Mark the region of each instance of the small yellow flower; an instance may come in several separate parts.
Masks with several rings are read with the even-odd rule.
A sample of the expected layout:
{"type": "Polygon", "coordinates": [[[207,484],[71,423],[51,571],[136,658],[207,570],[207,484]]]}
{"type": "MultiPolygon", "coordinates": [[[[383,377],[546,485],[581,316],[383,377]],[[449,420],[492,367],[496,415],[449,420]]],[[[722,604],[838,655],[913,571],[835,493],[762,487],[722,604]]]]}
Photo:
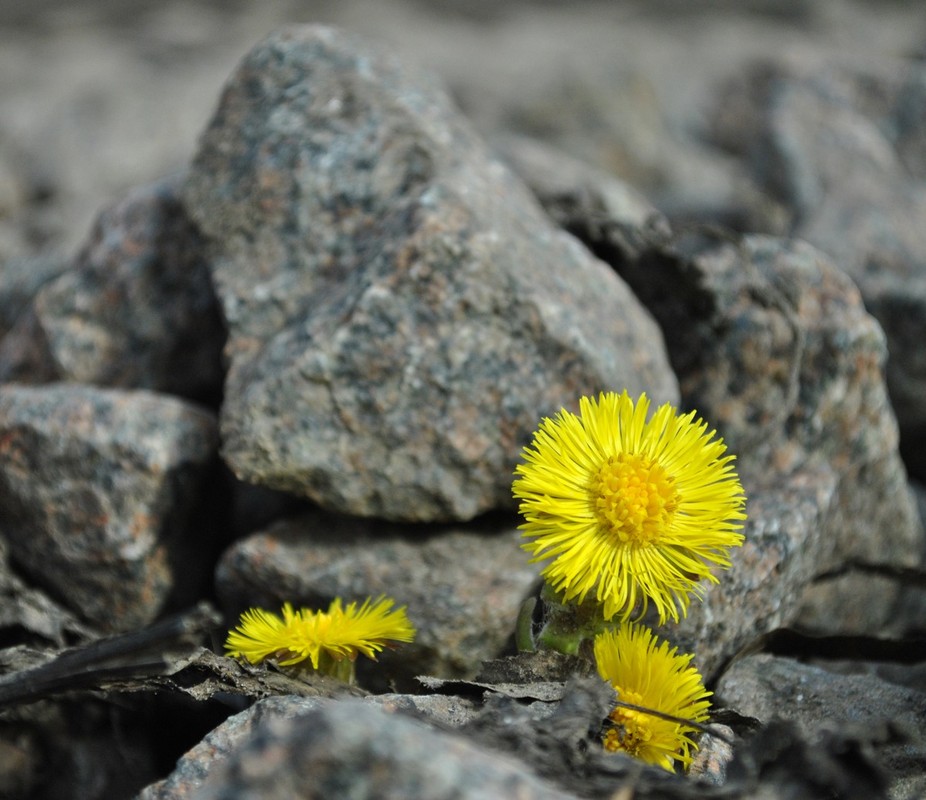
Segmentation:
{"type": "Polygon", "coordinates": [[[582,602],[593,589],[606,619],[628,619],[637,607],[641,616],[652,601],[662,623],[686,614],[691,594],[703,595],[702,578],[717,583],[712,567],[730,567],[729,548],[742,544],[745,496],[724,443],[692,412],[679,416],[670,404],[661,405],[647,422],[649,401],[644,393],[636,404],[626,393],[610,393],[581,398],[579,416],[563,410],[554,418],[543,419],[530,446],[525,447],[513,489],[525,521],[521,529],[533,562],[551,559],[542,571],[546,580],[565,600],[582,602]]]}
{"type": "MultiPolygon", "coordinates": [[[[659,643],[650,629],[624,622],[618,629],[605,631],[595,638],[594,655],[600,676],[615,688],[617,700],[701,724],[708,719],[709,699],[712,693],[705,690],[701,676],[690,663],[692,655],[677,655],[677,648],[670,648],[667,642],[659,643]]],[[[609,716],[609,726],[603,737],[603,747],[610,751],[622,751],[643,761],[674,771],[675,761],[687,769],[691,762],[691,750],[697,750],[697,745],[690,736],[697,728],[640,711],[617,706],[609,716]]]]}
{"type": "Polygon", "coordinates": [[[344,607],[339,597],[331,603],[327,612],[302,608],[295,611],[290,603],[283,604],[281,616],[259,608],[250,609],[242,614],[237,628],[229,632],[225,645],[227,655],[257,663],[271,657],[275,658],[280,666],[304,666],[304,662],[310,661],[313,669],[342,674],[325,668],[346,660],[353,662],[360,653],[372,659],[392,642],[411,642],[416,632],[406,614],[405,607],[393,610],[393,600],[381,596],[374,601],[368,598],[360,605],[353,601],[344,607]]]}

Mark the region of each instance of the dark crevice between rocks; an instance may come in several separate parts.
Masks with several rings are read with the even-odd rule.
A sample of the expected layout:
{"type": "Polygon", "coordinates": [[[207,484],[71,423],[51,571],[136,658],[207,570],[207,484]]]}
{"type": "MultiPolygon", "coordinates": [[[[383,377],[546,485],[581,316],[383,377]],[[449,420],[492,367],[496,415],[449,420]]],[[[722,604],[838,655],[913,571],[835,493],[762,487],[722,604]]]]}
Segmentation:
{"type": "Polygon", "coordinates": [[[911,665],[926,661],[926,638],[886,638],[864,635],[817,635],[805,633],[792,628],[779,628],[762,636],[748,648],[749,652],[763,652],[775,655],[807,660],[856,660],[862,662],[888,662],[911,665]]]}

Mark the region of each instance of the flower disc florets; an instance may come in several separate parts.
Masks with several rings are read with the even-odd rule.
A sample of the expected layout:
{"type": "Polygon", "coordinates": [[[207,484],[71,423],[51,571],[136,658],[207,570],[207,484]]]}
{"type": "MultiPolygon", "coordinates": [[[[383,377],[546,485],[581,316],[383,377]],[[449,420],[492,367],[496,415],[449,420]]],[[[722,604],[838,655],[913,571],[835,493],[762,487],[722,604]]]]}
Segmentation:
{"type": "Polygon", "coordinates": [[[537,561],[550,560],[543,570],[544,577],[565,600],[583,601],[591,591],[602,605],[605,619],[630,617],[636,609],[641,615],[652,602],[662,622],[685,615],[692,594],[704,593],[700,580],[718,581],[710,570],[730,566],[729,548],[742,544],[745,497],[726,446],[693,412],[679,416],[670,404],[661,405],[647,421],[649,402],[644,393],[636,404],[625,392],[581,398],[579,416],[563,410],[556,417],[543,419],[517,470],[513,490],[525,522],[521,527],[525,547],[537,561]]]}

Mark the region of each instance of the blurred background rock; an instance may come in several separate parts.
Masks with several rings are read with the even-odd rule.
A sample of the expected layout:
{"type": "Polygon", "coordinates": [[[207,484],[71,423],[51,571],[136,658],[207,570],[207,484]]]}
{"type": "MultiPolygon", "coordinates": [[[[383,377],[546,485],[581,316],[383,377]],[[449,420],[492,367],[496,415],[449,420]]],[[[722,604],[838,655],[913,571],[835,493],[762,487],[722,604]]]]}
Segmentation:
{"type": "Polygon", "coordinates": [[[924,51],[926,14],[920,2],[825,0],[593,0],[566,3],[553,0],[344,0],[236,2],[125,0],[4,0],[0,4],[0,264],[6,274],[18,268],[36,280],[54,270],[55,254],[73,255],[99,209],[120,197],[128,189],[183,168],[214,108],[221,85],[245,52],[274,28],[286,22],[327,22],[374,36],[444,77],[463,109],[487,136],[512,131],[539,137],[630,182],[669,216],[729,216],[748,187],[737,159],[703,143],[718,81],[737,75],[754,58],[787,56],[867,62],[906,58],[924,51]]]}

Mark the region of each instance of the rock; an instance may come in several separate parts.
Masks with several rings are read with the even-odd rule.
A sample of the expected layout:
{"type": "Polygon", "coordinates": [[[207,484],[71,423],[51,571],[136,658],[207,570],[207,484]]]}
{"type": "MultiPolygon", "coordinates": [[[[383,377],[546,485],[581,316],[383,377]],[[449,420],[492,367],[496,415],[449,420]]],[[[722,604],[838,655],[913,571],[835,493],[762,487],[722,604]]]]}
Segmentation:
{"type": "Polygon", "coordinates": [[[69,260],[61,256],[47,254],[40,256],[25,256],[0,260],[0,337],[5,336],[14,325],[21,314],[27,309],[38,290],[45,284],[64,272],[70,265],[69,260]]]}
{"type": "MultiPolygon", "coordinates": [[[[694,664],[709,682],[730,658],[764,632],[794,623],[803,607],[805,591],[813,584],[825,551],[829,550],[834,533],[830,522],[836,500],[836,478],[827,468],[795,470],[787,476],[776,474],[763,483],[746,480],[748,520],[745,529],[745,543],[733,552],[731,569],[718,574],[720,582],[707,588],[703,602],[692,604],[687,617],[678,624],[657,627],[655,618],[650,620],[657,633],[679,647],[682,652],[694,653],[694,664]]],[[[865,621],[870,627],[873,617],[882,624],[896,598],[896,592],[875,602],[865,621]]],[[[830,623],[842,625],[842,617],[832,615],[832,604],[830,623]]]]}
{"type": "Polygon", "coordinates": [[[819,738],[828,732],[851,728],[866,730],[873,740],[871,744],[889,782],[888,797],[895,798],[920,796],[926,789],[922,765],[926,755],[926,742],[922,735],[922,721],[926,712],[926,694],[883,681],[872,675],[835,673],[821,667],[767,654],[758,654],[735,662],[718,682],[716,693],[718,701],[764,722],[779,719],[794,721],[802,735],[819,738]],[[882,741],[878,741],[878,730],[886,722],[890,728],[882,741]]]}
{"type": "Polygon", "coordinates": [[[303,495],[335,511],[407,521],[465,520],[494,507],[511,507],[511,470],[540,417],[576,403],[579,396],[607,388],[648,391],[658,402],[678,397],[658,329],[621,282],[568,235],[552,227],[528,192],[486,149],[432,78],[418,73],[359,38],[324,27],[285,27],[252,50],[230,79],[194,160],[184,194],[186,206],[208,239],[210,264],[229,328],[229,369],[221,418],[224,457],[238,476],[248,481],[303,495]]]}
{"type": "MultiPolygon", "coordinates": [[[[854,285],[821,253],[808,245],[758,237],[722,246],[695,260],[699,285],[714,297],[715,309],[703,318],[711,320],[713,345],[705,346],[681,379],[686,400],[716,423],[740,461],[750,495],[749,482],[768,487],[790,473],[815,490],[822,515],[819,524],[793,539],[790,549],[774,545],[766,553],[792,553],[805,580],[775,596],[786,606],[803,592],[801,620],[823,624],[828,631],[885,631],[891,627],[899,586],[870,592],[854,621],[843,615],[858,593],[858,584],[840,579],[817,581],[818,577],[838,572],[858,562],[895,566],[915,566],[924,539],[897,449],[897,427],[883,382],[884,340],[878,325],[865,313],[854,285]]],[[[783,509],[776,509],[758,524],[794,538],[781,523],[783,509]]],[[[737,577],[725,578],[722,591],[735,592],[737,577]]]]}
{"type": "MultiPolygon", "coordinates": [[[[918,565],[924,537],[897,449],[897,427],[884,382],[885,341],[879,325],[865,311],[855,284],[818,250],[805,243],[752,235],[733,241],[688,235],[668,237],[615,224],[586,227],[589,245],[604,252],[662,324],[670,356],[678,374],[685,408],[694,408],[715,427],[735,455],[748,500],[744,547],[733,550],[733,565],[678,627],[670,626],[663,633],[696,655],[701,668],[709,674],[758,633],[795,622],[799,614],[824,622],[832,633],[842,624],[846,595],[858,592],[858,585],[841,581],[818,583],[817,578],[862,562],[898,567],[918,565]]],[[[900,588],[894,584],[887,593],[870,594],[853,626],[857,632],[889,630],[900,588]]]]}
{"type": "MultiPolygon", "coordinates": [[[[231,716],[204,737],[202,741],[180,758],[171,774],[162,780],[148,786],[138,795],[137,800],[185,800],[192,797],[214,769],[219,769],[226,760],[234,758],[262,728],[279,720],[296,720],[325,707],[330,701],[324,698],[283,695],[260,700],[246,710],[231,716]]],[[[387,713],[429,719],[441,726],[459,727],[471,719],[475,712],[473,701],[451,696],[386,694],[364,697],[361,701],[380,708],[387,713]]]]}
{"type": "Polygon", "coordinates": [[[593,220],[602,218],[634,227],[656,226],[667,230],[665,217],[634,187],[561,151],[550,145],[528,137],[510,134],[493,138],[491,144],[498,154],[527,185],[553,219],[568,230],[571,222],[576,219],[593,220]]]}
{"type": "Polygon", "coordinates": [[[826,64],[816,58],[792,59],[758,66],[735,79],[722,94],[714,132],[716,139],[740,155],[762,191],[790,211],[790,234],[807,240],[827,253],[859,285],[866,307],[882,324],[888,344],[887,382],[911,465],[920,474],[926,467],[920,455],[926,431],[926,362],[921,345],[926,318],[926,230],[921,223],[926,213],[926,147],[926,118],[923,114],[926,67],[916,62],[880,62],[866,67],[826,64]]]}
{"type": "Polygon", "coordinates": [[[178,400],[150,393],[109,390],[62,384],[34,388],[9,384],[0,387],[0,534],[8,543],[11,556],[36,581],[85,620],[105,630],[124,630],[153,620],[174,589],[193,577],[195,562],[171,565],[171,558],[186,550],[183,539],[195,534],[186,529],[194,503],[206,501],[200,492],[217,447],[215,420],[209,412],[178,400]]]}
{"type": "Polygon", "coordinates": [[[214,767],[221,764],[243,747],[255,731],[270,720],[289,720],[301,717],[324,706],[327,701],[322,698],[287,695],[264,699],[245,710],[231,716],[205,736],[203,740],[178,760],[176,767],[168,777],[144,788],[137,796],[137,800],[185,800],[193,797],[214,767]]]}
{"type": "Polygon", "coordinates": [[[733,758],[734,750],[731,743],[734,739],[734,732],[729,726],[713,723],[711,729],[726,738],[722,739],[717,736],[703,735],[699,736],[698,750],[694,753],[688,775],[703,782],[722,787],[726,782],[728,769],[733,758]]]}
{"type": "Polygon", "coordinates": [[[177,800],[195,796],[197,800],[259,796],[263,798],[323,797],[382,798],[472,798],[483,797],[560,798],[575,797],[534,776],[527,766],[512,758],[482,749],[463,738],[358,700],[316,701],[294,707],[287,697],[263,702],[227,722],[182,761],[174,775],[160,785],[144,790],[138,800],[177,800]]]}
{"type": "Polygon", "coordinates": [[[149,389],[213,403],[220,395],[223,375],[220,355],[224,333],[198,235],[180,206],[177,194],[179,182],[176,178],[138,189],[99,216],[94,231],[72,266],[37,290],[30,313],[21,315],[15,328],[0,342],[0,381],[41,382],[64,380],[112,387],[149,389]]]}
{"type": "MultiPolygon", "coordinates": [[[[719,428],[732,452],[738,454],[741,474],[755,481],[772,471],[782,476],[802,464],[832,470],[837,481],[838,539],[831,538],[817,568],[826,571],[853,559],[914,565],[922,533],[897,450],[897,425],[884,387],[883,368],[886,355],[882,330],[865,311],[855,285],[818,250],[806,244],[763,237],[747,237],[736,243],[711,244],[678,265],[688,283],[656,313],[660,317],[676,301],[689,299],[692,315],[687,323],[674,315],[675,335],[671,346],[686,401],[719,428]]],[[[648,294],[652,295],[656,286],[654,273],[648,294]]]]}
{"type": "Polygon", "coordinates": [[[364,701],[381,708],[389,714],[399,713],[434,723],[439,727],[448,728],[459,728],[474,720],[478,710],[478,704],[472,699],[451,695],[429,694],[409,694],[388,693],[368,696],[364,701]]]}
{"type": "Polygon", "coordinates": [[[0,538],[0,630],[18,631],[17,642],[48,642],[60,647],[69,641],[80,641],[90,637],[91,631],[71,612],[56,603],[43,592],[27,584],[10,568],[8,556],[9,547],[4,539],[0,538]]]}
{"type": "Polygon", "coordinates": [[[315,512],[283,521],[233,544],[220,559],[216,575],[216,591],[234,614],[253,604],[277,611],[284,601],[324,608],[335,596],[350,600],[386,594],[408,608],[408,616],[417,629],[416,640],[393,653],[384,652],[375,666],[361,672],[363,660],[358,661],[359,677],[383,686],[387,677],[408,684],[413,677],[424,674],[446,677],[473,677],[483,660],[497,657],[510,642],[521,603],[538,584],[538,573],[519,546],[519,535],[510,521],[487,523],[480,528],[450,527],[419,529],[315,512]]]}

